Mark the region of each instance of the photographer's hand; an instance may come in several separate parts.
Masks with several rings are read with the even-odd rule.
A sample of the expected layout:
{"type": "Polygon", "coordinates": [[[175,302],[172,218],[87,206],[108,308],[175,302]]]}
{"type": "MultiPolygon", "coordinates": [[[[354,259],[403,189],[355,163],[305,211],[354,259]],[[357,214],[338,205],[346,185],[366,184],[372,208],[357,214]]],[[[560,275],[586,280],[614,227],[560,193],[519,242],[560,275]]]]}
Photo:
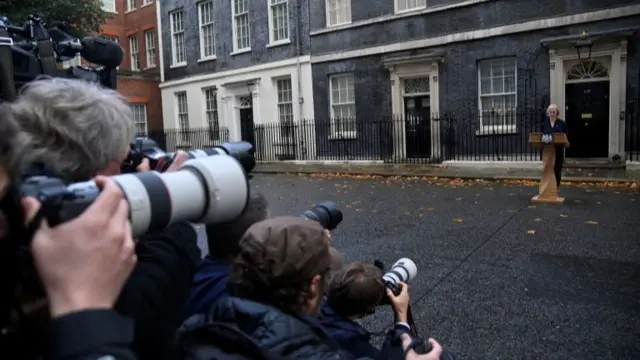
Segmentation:
{"type": "MultiPolygon", "coordinates": [[[[135,247],[131,233],[131,225],[128,219],[128,205],[118,185],[107,177],[98,177],[95,181],[103,190],[94,203],[77,218],[52,228],[44,220],[33,238],[31,248],[35,264],[47,293],[52,317],[56,317],[80,310],[111,308],[119,294],[123,284],[128,277],[136,262],[135,247]]],[[[28,219],[33,219],[41,204],[35,198],[25,198],[22,203],[28,219]]]]}
{"type": "Polygon", "coordinates": [[[401,287],[401,293],[396,297],[391,290],[387,289],[386,291],[397,318],[396,320],[401,323],[408,323],[408,312],[410,300],[408,289],[409,288],[407,284],[402,282],[397,282],[401,287]]]}
{"type": "MultiPolygon", "coordinates": [[[[428,341],[432,349],[429,353],[425,354],[418,354],[413,350],[409,350],[406,354],[405,360],[439,360],[443,350],[440,344],[435,340],[430,338],[428,341]]],[[[405,333],[401,335],[403,350],[405,351],[410,345],[412,341],[411,336],[405,333]]]]}
{"type": "MultiPolygon", "coordinates": [[[[164,172],[168,172],[175,171],[181,167],[184,163],[184,162],[188,160],[188,153],[181,151],[177,151],[175,154],[171,164],[164,172]]],[[[144,158],[140,164],[136,168],[136,172],[144,172],[151,171],[150,163],[148,158],[144,158]]]]}

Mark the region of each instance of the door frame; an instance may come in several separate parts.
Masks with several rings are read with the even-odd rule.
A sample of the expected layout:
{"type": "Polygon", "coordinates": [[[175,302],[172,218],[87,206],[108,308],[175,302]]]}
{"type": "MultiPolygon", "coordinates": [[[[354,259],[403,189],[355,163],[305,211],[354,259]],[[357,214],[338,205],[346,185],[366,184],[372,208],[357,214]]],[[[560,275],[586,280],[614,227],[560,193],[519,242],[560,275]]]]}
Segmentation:
{"type": "MultiPolygon", "coordinates": [[[[606,58],[609,71],[610,88],[609,93],[609,125],[608,158],[618,155],[625,159],[624,147],[625,131],[624,115],[626,100],[627,60],[627,40],[594,45],[591,52],[591,58],[606,58]]],[[[560,110],[560,118],[563,118],[566,104],[565,100],[566,78],[567,72],[572,64],[579,58],[575,46],[569,46],[549,49],[550,89],[550,102],[557,105],[560,110]]]]}
{"type": "MultiPolygon", "coordinates": [[[[390,60],[385,62],[385,66],[389,69],[390,79],[390,93],[392,106],[393,126],[393,135],[394,139],[393,154],[393,158],[406,159],[406,131],[404,121],[398,121],[395,117],[399,115],[404,116],[405,112],[404,105],[404,91],[403,80],[411,78],[429,78],[430,92],[429,90],[430,102],[430,109],[433,114],[439,114],[439,85],[438,80],[439,68],[439,64],[443,59],[439,56],[427,56],[423,57],[418,56],[406,59],[390,60]]],[[[440,122],[430,118],[431,140],[431,159],[441,159],[440,142],[440,122]]]]}

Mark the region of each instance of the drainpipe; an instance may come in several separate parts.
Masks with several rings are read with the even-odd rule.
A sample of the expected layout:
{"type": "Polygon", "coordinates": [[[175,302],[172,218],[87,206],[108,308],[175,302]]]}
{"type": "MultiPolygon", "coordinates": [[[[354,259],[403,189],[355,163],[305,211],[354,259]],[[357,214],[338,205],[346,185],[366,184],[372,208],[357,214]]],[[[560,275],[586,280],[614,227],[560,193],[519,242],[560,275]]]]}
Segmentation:
{"type": "Polygon", "coordinates": [[[303,111],[303,100],[302,92],[301,73],[301,69],[300,58],[302,54],[301,43],[301,28],[302,24],[301,17],[301,0],[297,0],[296,3],[296,58],[297,83],[298,101],[299,113],[299,117],[298,121],[302,121],[303,111]]]}
{"type": "Polygon", "coordinates": [[[156,11],[157,33],[159,57],[160,75],[160,79],[161,83],[165,81],[164,72],[164,52],[162,31],[161,8],[161,3],[160,5],[161,0],[156,0],[156,11]]]}

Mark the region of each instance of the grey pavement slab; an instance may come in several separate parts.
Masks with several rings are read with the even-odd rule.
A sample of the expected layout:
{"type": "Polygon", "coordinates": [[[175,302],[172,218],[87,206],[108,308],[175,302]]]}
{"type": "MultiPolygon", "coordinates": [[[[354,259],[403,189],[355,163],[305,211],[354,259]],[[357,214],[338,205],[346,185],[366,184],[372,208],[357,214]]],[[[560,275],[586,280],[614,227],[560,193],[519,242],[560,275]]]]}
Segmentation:
{"type": "MultiPolygon", "coordinates": [[[[341,250],[346,261],[380,259],[389,264],[401,257],[411,257],[419,266],[419,276],[410,284],[416,319],[420,330],[435,337],[466,359],[637,359],[640,352],[640,232],[640,192],[630,189],[565,186],[561,190],[568,202],[561,206],[542,205],[530,206],[529,199],[538,192],[535,186],[483,181],[430,181],[411,179],[329,178],[331,177],[257,174],[252,181],[253,190],[261,192],[268,198],[273,215],[296,215],[322,200],[335,200],[344,211],[344,221],[334,233],[334,244],[341,250]]],[[[362,322],[372,331],[381,331],[388,327],[392,319],[389,309],[382,309],[362,322]]]]}

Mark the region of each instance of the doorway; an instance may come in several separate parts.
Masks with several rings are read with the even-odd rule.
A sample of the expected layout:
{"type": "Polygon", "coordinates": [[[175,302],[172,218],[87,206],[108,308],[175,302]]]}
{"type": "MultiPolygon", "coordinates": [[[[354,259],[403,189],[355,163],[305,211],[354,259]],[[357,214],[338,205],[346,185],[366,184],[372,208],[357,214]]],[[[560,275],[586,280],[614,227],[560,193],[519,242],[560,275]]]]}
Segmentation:
{"type": "Polygon", "coordinates": [[[252,144],[254,151],[256,146],[255,135],[255,126],[253,118],[253,108],[252,99],[251,95],[240,97],[239,102],[240,103],[239,110],[240,124],[241,136],[241,140],[246,141],[252,144]]]}
{"type": "Polygon", "coordinates": [[[568,138],[570,146],[566,151],[567,157],[578,158],[607,158],[609,137],[610,84],[608,80],[572,83],[566,84],[565,93],[565,114],[568,130],[568,138]]]}
{"type": "Polygon", "coordinates": [[[406,154],[407,158],[429,158],[431,155],[431,110],[429,88],[429,77],[419,78],[405,79],[403,90],[405,131],[406,141],[406,154]]]}

